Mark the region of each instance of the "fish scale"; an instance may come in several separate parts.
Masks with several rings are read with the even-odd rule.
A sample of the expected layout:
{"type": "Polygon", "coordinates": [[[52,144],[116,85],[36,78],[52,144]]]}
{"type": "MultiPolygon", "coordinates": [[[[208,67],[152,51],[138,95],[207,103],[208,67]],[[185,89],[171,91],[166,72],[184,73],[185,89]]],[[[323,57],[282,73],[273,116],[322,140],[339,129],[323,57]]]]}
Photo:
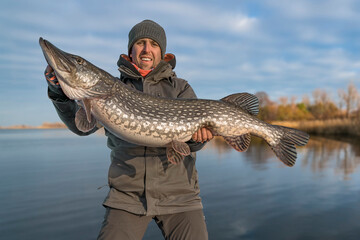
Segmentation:
{"type": "Polygon", "coordinates": [[[138,144],[145,144],[154,147],[165,146],[173,140],[184,141],[188,141],[194,133],[201,127],[206,127],[210,129],[218,135],[232,137],[249,133],[264,137],[265,128],[270,125],[262,124],[256,118],[242,111],[242,109],[230,105],[224,102],[213,100],[207,100],[189,99],[177,100],[153,97],[153,96],[141,93],[118,82],[117,94],[107,98],[92,100],[93,112],[95,118],[125,140],[138,144]]]}
{"type": "Polygon", "coordinates": [[[153,147],[166,147],[166,152],[169,162],[176,164],[183,160],[185,156],[190,155],[190,148],[186,143],[198,129],[206,127],[215,135],[223,137],[228,144],[238,151],[246,151],[251,141],[251,134],[264,139],[282,162],[288,166],[293,166],[297,157],[295,146],[304,146],[308,141],[309,135],[299,130],[270,124],[262,121],[256,117],[259,107],[258,99],[254,95],[247,93],[232,94],[220,100],[194,99],[173,99],[156,97],[131,88],[103,70],[95,66],[81,57],[64,52],[40,37],[39,42],[48,63],[53,69],[64,92],[69,98],[80,102],[81,106],[75,118],[76,126],[83,131],[89,131],[96,125],[96,121],[100,122],[104,127],[118,137],[132,143],[153,147]]]}

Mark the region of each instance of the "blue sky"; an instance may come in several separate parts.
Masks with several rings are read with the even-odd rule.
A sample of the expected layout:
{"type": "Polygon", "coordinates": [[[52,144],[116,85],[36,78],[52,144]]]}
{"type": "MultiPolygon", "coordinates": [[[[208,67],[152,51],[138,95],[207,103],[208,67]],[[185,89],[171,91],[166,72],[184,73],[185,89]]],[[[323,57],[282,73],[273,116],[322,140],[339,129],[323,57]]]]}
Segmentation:
{"type": "Polygon", "coordinates": [[[1,0],[0,8],[0,126],[19,124],[39,125],[43,122],[58,122],[59,118],[47,96],[47,86],[43,76],[46,63],[38,43],[39,37],[43,37],[65,51],[82,56],[115,76],[119,75],[116,64],[119,54],[127,52],[127,34],[133,25],[145,19],[152,19],[164,27],[168,38],[167,52],[175,53],[177,60],[176,72],[178,76],[188,80],[200,98],[217,99],[236,92],[247,92],[254,93],[265,90],[273,101],[281,97],[297,97],[298,102],[306,94],[310,96],[315,89],[324,89],[335,99],[339,88],[345,89],[351,81],[360,90],[360,0],[299,0],[295,1],[275,0],[243,0],[221,1],[208,0],[160,1],[123,1],[117,0],[91,1],[73,0],[51,1],[39,0],[25,1],[1,0]]]}

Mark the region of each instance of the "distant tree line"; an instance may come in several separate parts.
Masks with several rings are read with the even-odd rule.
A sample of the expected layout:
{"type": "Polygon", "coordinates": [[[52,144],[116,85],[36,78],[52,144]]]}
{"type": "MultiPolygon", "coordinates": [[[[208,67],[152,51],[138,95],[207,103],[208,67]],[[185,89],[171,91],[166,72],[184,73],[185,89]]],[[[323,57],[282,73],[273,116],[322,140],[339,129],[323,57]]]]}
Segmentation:
{"type": "Polygon", "coordinates": [[[337,102],[333,101],[329,94],[325,90],[317,89],[312,92],[312,99],[307,95],[303,96],[302,101],[297,103],[295,97],[287,98],[289,97],[280,97],[277,102],[271,101],[266,92],[259,92],[255,94],[258,97],[260,106],[259,118],[266,121],[289,121],[312,120],[324,120],[338,118],[360,118],[360,96],[356,87],[353,83],[349,83],[346,89],[338,89],[338,98],[337,102]]]}

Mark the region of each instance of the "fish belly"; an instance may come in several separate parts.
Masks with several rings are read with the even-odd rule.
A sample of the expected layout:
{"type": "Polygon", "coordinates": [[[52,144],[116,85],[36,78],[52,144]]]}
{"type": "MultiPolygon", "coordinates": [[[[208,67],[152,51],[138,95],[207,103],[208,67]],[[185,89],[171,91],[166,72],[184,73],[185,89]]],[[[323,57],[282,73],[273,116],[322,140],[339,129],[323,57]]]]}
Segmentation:
{"type": "Polygon", "coordinates": [[[150,116],[145,116],[134,108],[132,109],[118,106],[118,104],[115,104],[110,100],[99,99],[92,102],[92,113],[97,120],[108,130],[116,136],[124,140],[135,144],[153,147],[162,147],[167,145],[174,140],[185,142],[191,139],[192,134],[196,131],[196,124],[191,124],[181,123],[177,121],[171,121],[168,119],[162,119],[157,116],[152,117],[150,116]]]}

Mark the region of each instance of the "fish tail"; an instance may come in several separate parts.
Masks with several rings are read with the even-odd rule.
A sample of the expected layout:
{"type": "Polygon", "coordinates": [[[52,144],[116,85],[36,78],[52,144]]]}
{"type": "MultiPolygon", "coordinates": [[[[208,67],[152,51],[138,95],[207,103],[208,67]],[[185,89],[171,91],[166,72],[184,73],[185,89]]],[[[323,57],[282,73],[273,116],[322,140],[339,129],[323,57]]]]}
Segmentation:
{"type": "Polygon", "coordinates": [[[302,146],[306,145],[309,139],[309,135],[306,133],[302,131],[295,129],[282,126],[273,126],[277,128],[283,133],[281,139],[277,143],[273,145],[269,144],[276,155],[285,165],[290,166],[290,167],[294,165],[297,157],[297,154],[295,146],[302,146]]]}

